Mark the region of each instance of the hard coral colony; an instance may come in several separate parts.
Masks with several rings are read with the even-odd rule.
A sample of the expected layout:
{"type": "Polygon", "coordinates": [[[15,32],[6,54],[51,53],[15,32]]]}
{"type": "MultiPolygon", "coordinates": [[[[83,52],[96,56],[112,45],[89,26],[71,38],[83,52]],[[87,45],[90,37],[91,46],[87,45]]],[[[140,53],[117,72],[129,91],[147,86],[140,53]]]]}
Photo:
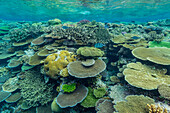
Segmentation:
{"type": "Polygon", "coordinates": [[[0,54],[1,63],[0,72],[0,107],[0,111],[8,110],[8,111],[17,113],[27,112],[31,113],[36,111],[40,113],[43,111],[62,113],[72,112],[81,113],[157,113],[169,113],[170,95],[170,50],[167,42],[165,41],[170,32],[157,22],[142,24],[124,23],[105,23],[86,20],[82,20],[77,23],[62,22],[62,21],[56,18],[45,22],[37,22],[12,23],[19,27],[14,27],[9,30],[11,23],[6,26],[0,27],[0,29],[3,29],[4,35],[1,36],[4,43],[1,43],[0,54]]]}

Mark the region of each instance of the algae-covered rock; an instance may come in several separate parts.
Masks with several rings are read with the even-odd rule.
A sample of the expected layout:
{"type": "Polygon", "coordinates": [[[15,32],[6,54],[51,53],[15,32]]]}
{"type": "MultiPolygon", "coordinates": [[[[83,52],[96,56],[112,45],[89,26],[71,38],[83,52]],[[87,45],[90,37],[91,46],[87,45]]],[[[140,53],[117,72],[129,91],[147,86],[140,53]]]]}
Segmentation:
{"type": "Polygon", "coordinates": [[[116,110],[117,111],[120,113],[147,113],[149,112],[147,108],[146,110],[147,104],[153,104],[154,102],[154,100],[152,98],[146,97],[142,95],[129,95],[131,96],[127,96],[126,99],[128,101],[123,101],[119,102],[115,105],[114,106],[114,107],[116,110]]]}
{"type": "Polygon", "coordinates": [[[102,57],[104,54],[104,52],[97,48],[93,47],[81,47],[77,50],[77,54],[85,57],[102,57]]]}

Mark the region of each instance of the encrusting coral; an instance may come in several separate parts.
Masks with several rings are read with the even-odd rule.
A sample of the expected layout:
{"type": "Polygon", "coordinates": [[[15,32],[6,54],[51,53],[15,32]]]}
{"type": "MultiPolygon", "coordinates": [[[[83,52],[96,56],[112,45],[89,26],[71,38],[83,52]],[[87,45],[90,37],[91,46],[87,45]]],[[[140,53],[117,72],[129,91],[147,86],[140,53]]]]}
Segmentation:
{"type": "Polygon", "coordinates": [[[131,63],[127,64],[127,68],[124,69],[123,73],[125,76],[125,80],[130,84],[136,87],[142,88],[143,89],[150,90],[157,89],[159,85],[164,84],[170,84],[170,77],[169,75],[165,75],[165,74],[167,71],[167,70],[159,66],[150,66],[143,64],[139,62],[135,63],[131,63]]]}
{"type": "Polygon", "coordinates": [[[63,51],[58,51],[57,53],[53,53],[53,54],[47,56],[44,62],[44,69],[47,75],[54,79],[56,79],[59,77],[57,76],[61,76],[65,77],[68,76],[67,70],[66,68],[69,63],[75,61],[76,59],[75,60],[75,55],[72,53],[65,50],[61,50],[63,51]]]}
{"type": "Polygon", "coordinates": [[[21,90],[21,94],[24,100],[29,106],[33,106],[33,107],[41,105],[45,105],[46,104],[52,100],[52,95],[53,85],[49,84],[46,84],[43,79],[41,74],[39,72],[32,70],[30,70],[23,73],[24,79],[19,81],[19,87],[21,90]]]}

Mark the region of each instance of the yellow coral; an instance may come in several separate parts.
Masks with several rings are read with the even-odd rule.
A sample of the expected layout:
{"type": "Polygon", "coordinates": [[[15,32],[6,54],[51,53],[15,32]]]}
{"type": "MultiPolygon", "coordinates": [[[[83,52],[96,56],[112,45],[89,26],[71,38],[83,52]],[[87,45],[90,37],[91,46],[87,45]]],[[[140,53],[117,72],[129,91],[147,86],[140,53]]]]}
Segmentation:
{"type": "Polygon", "coordinates": [[[65,69],[69,63],[76,60],[75,57],[76,56],[72,54],[72,53],[65,50],[61,50],[63,51],[59,51],[56,53],[54,53],[48,56],[47,57],[44,62],[44,69],[47,75],[48,75],[52,78],[56,79],[59,77],[56,75],[60,75],[64,77],[68,76],[68,74],[67,74],[68,72],[64,72],[67,70],[65,69]],[[64,71],[61,71],[62,70],[64,71]]]}
{"type": "Polygon", "coordinates": [[[154,104],[149,105],[151,104],[147,104],[148,110],[149,108],[149,113],[168,113],[166,108],[164,109],[163,110],[163,106],[162,108],[159,104],[157,108],[154,104]]]}

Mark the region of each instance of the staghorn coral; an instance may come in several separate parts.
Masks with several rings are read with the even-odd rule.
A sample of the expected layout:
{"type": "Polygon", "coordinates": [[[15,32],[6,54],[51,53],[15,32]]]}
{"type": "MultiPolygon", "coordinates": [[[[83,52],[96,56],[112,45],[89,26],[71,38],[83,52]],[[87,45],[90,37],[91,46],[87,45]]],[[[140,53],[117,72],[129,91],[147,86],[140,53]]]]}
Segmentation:
{"type": "Polygon", "coordinates": [[[58,77],[58,75],[65,77],[68,76],[67,72],[64,72],[68,70],[65,70],[65,69],[69,63],[75,61],[76,59],[75,60],[75,55],[72,55],[74,54],[65,50],[61,50],[63,51],[59,51],[56,53],[54,53],[46,57],[46,58],[44,62],[44,69],[47,75],[54,79],[57,79],[58,77]]]}
{"type": "Polygon", "coordinates": [[[148,60],[155,63],[163,65],[170,65],[170,48],[161,47],[147,48],[140,47],[135,49],[132,51],[132,53],[135,57],[140,59],[143,60],[148,60]]]}
{"type": "Polygon", "coordinates": [[[159,66],[151,66],[143,64],[139,62],[135,63],[131,63],[127,64],[127,68],[124,69],[123,73],[125,76],[125,80],[130,84],[136,87],[138,87],[144,89],[150,90],[157,89],[159,85],[164,84],[170,84],[170,77],[169,75],[165,75],[165,74],[167,71],[167,70],[159,66]]]}
{"type": "Polygon", "coordinates": [[[148,109],[147,111],[146,106],[148,104],[153,104],[154,102],[154,100],[148,97],[142,96],[144,95],[129,95],[131,96],[127,96],[126,99],[128,101],[123,101],[119,102],[115,105],[114,106],[114,107],[116,110],[117,111],[120,113],[148,113],[148,109]]]}
{"type": "Polygon", "coordinates": [[[36,107],[34,106],[44,105],[51,101],[52,99],[52,95],[53,85],[49,84],[46,84],[43,79],[41,74],[39,72],[31,70],[27,71],[22,75],[26,77],[22,80],[19,80],[19,87],[21,90],[21,94],[24,100],[24,102],[30,106],[36,107]]]}

